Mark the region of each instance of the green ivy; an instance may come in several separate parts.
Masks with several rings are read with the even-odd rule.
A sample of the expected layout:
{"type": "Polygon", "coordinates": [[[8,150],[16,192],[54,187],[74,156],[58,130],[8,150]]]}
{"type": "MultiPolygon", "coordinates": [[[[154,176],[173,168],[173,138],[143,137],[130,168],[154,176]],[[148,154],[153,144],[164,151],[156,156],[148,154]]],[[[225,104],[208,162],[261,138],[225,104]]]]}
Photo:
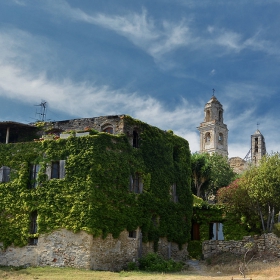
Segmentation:
{"type": "Polygon", "coordinates": [[[116,239],[122,231],[126,229],[130,231],[140,227],[142,231],[144,242],[153,241],[156,249],[159,237],[166,237],[170,241],[178,243],[179,247],[188,241],[190,237],[192,210],[192,198],[190,186],[191,175],[190,170],[190,154],[188,142],[170,132],[166,132],[126,116],[125,121],[127,127],[131,126],[139,128],[140,145],[138,149],[132,147],[126,135],[113,135],[92,130],[88,136],[63,139],[0,145],[0,166],[7,166],[11,168],[11,182],[0,184],[0,241],[4,243],[5,248],[11,244],[18,246],[26,245],[29,237],[35,237],[43,233],[48,233],[60,228],[65,228],[75,232],[83,230],[92,235],[106,237],[110,232],[116,239]],[[66,175],[64,179],[54,179],[48,180],[45,171],[48,163],[58,160],[66,160],[66,175]],[[136,172],[140,173],[144,183],[143,193],[136,194],[129,191],[129,176],[136,172]],[[39,186],[34,189],[28,189],[30,164],[36,164],[41,166],[38,176],[39,186]],[[31,211],[38,211],[38,235],[29,235],[30,217],[31,211]],[[171,201],[170,186],[176,182],[178,203],[171,201]],[[157,223],[153,223],[153,217],[157,218],[157,223]]]}

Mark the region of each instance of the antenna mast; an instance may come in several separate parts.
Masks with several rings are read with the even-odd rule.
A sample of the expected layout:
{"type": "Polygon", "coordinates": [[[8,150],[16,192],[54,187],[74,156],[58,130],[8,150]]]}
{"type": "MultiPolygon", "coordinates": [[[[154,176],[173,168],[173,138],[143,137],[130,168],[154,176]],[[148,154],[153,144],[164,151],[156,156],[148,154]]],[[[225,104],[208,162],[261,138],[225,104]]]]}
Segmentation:
{"type": "Polygon", "coordinates": [[[45,101],[43,101],[39,104],[34,106],[40,106],[40,112],[37,112],[37,109],[36,111],[36,115],[39,115],[40,117],[38,121],[45,122],[46,118],[47,110],[47,102],[45,101]]]}

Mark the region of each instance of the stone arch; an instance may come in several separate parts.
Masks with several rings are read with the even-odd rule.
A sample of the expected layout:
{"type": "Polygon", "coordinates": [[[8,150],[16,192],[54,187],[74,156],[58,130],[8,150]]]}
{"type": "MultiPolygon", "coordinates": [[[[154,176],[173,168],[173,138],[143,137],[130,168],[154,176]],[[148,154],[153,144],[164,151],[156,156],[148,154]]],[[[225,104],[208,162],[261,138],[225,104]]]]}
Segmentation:
{"type": "Polygon", "coordinates": [[[103,124],[101,127],[102,132],[105,132],[110,134],[114,134],[114,132],[113,125],[109,123],[105,123],[107,124],[103,124]]]}

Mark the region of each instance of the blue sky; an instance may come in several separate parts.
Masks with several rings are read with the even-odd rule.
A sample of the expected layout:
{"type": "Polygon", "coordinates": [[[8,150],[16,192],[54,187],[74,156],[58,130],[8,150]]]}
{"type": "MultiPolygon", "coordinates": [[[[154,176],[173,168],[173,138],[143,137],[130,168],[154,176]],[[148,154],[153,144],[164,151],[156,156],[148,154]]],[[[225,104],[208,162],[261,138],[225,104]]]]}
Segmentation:
{"type": "Polygon", "coordinates": [[[239,156],[243,158],[250,149],[250,135],[254,133],[259,122],[259,128],[265,138],[268,152],[280,150],[280,132],[279,127],[280,105],[280,0],[234,0],[230,1],[218,0],[212,1],[196,0],[54,0],[0,0],[0,121],[12,120],[27,123],[32,122],[37,118],[35,105],[44,100],[48,103],[47,119],[58,120],[116,114],[126,114],[165,130],[170,129],[189,141],[192,153],[199,150],[199,135],[196,128],[203,120],[205,103],[212,97],[212,89],[215,88],[215,95],[224,106],[224,120],[229,130],[229,156],[239,156]]]}

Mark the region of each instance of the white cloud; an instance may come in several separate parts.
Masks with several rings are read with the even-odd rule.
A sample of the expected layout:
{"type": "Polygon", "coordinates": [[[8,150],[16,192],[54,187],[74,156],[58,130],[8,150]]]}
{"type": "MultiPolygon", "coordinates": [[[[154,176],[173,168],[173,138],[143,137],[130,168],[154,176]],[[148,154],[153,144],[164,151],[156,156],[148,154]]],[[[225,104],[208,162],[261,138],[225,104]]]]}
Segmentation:
{"type": "Polygon", "coordinates": [[[239,53],[246,49],[253,51],[258,51],[280,57],[280,49],[270,41],[261,39],[259,31],[251,37],[246,38],[243,34],[238,33],[233,30],[212,26],[206,26],[204,30],[196,28],[193,23],[191,25],[192,20],[180,19],[176,22],[172,22],[165,20],[159,20],[155,21],[151,16],[148,16],[148,12],[144,9],[140,13],[132,12],[128,12],[123,15],[115,15],[100,13],[92,13],[86,12],[78,8],[71,7],[65,0],[57,0],[56,2],[48,1],[44,4],[51,13],[55,14],[59,17],[62,15],[75,21],[79,21],[100,26],[113,31],[126,38],[139,48],[143,50],[155,59],[156,63],[161,67],[167,69],[172,69],[176,63],[168,58],[168,54],[179,48],[188,48],[191,50],[198,50],[202,52],[220,56],[230,53],[239,53]]]}
{"type": "Polygon", "coordinates": [[[202,118],[203,111],[189,103],[186,99],[182,99],[179,105],[172,111],[168,110],[162,102],[152,97],[136,92],[129,92],[125,89],[114,90],[108,85],[99,85],[93,82],[91,83],[84,82],[76,83],[68,79],[57,81],[50,80],[46,73],[49,65],[44,63],[45,71],[36,71],[31,67],[34,59],[39,65],[45,58],[45,52],[49,52],[52,48],[41,38],[37,38],[25,32],[13,29],[14,30],[4,31],[0,29],[0,96],[1,96],[33,105],[40,100],[46,100],[52,110],[57,110],[74,116],[87,117],[116,114],[127,114],[165,130],[171,129],[183,136],[190,136],[192,149],[196,149],[197,145],[197,138],[194,132],[197,125],[197,120],[202,118]],[[27,51],[31,43],[36,45],[36,51],[27,51]],[[42,56],[39,55],[40,51],[42,56]]]}
{"type": "Polygon", "coordinates": [[[147,11],[143,8],[142,13],[135,13],[131,12],[121,16],[117,15],[108,15],[99,13],[89,14],[77,8],[73,8],[65,1],[60,1],[56,3],[56,9],[54,9],[53,4],[49,6],[50,12],[55,13],[59,11],[65,16],[78,21],[83,21],[92,24],[98,25],[108,29],[112,30],[131,41],[133,44],[142,49],[157,60],[159,60],[163,55],[183,46],[186,46],[191,43],[195,44],[195,38],[190,34],[190,30],[184,19],[179,22],[174,22],[164,21],[160,23],[156,23],[152,18],[148,17],[147,11]]]}

